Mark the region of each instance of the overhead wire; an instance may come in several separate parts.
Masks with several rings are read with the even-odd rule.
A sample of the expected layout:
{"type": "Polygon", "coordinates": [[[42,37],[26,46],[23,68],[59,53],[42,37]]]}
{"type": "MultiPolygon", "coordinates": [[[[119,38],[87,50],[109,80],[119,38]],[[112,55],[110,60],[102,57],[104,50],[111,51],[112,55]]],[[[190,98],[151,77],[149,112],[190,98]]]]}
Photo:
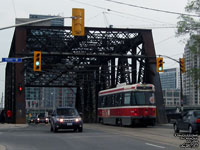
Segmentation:
{"type": "Polygon", "coordinates": [[[102,14],[100,13],[99,13],[94,16],[87,19],[87,23],[88,22],[97,17],[102,14]]]}
{"type": "Polygon", "coordinates": [[[76,0],[69,0],[76,3],[80,3],[86,5],[96,8],[105,10],[109,12],[114,12],[121,15],[121,14],[126,15],[133,17],[134,17],[145,20],[146,22],[146,20],[155,22],[164,23],[168,23],[166,22],[165,22],[157,20],[144,17],[131,14],[119,11],[118,11],[111,9],[103,7],[98,6],[96,5],[90,4],[76,0]]]}
{"type": "Polygon", "coordinates": [[[170,39],[175,37],[175,35],[171,35],[173,36],[170,36],[154,44],[158,45],[170,39]]]}
{"type": "Polygon", "coordinates": [[[151,8],[147,7],[140,6],[126,3],[112,0],[103,0],[106,1],[119,4],[128,6],[138,8],[149,10],[154,11],[165,13],[179,15],[183,15],[195,17],[200,17],[199,15],[190,14],[182,13],[171,11],[164,10],[151,8]]]}

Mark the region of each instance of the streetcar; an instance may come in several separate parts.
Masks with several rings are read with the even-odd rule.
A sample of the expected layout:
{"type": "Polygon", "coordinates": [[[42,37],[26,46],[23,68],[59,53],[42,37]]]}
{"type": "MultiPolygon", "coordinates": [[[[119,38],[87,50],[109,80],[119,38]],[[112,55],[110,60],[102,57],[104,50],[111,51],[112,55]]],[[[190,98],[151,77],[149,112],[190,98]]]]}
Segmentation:
{"type": "Polygon", "coordinates": [[[155,125],[156,118],[156,114],[155,95],[154,97],[155,90],[155,86],[152,84],[135,84],[129,85],[123,84],[119,84],[116,88],[106,89],[108,90],[103,90],[99,92],[98,103],[98,122],[100,123],[113,125],[128,126],[133,126],[137,124],[141,124],[145,126],[150,125],[155,125]]]}

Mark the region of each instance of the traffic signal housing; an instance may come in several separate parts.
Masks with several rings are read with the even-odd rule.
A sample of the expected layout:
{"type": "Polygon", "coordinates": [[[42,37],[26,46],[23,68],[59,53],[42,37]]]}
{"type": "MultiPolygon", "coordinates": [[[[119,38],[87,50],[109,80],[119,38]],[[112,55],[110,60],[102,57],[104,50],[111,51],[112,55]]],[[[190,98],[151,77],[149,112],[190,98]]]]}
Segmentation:
{"type": "Polygon", "coordinates": [[[179,60],[180,66],[180,71],[181,73],[185,73],[186,72],[185,67],[185,59],[184,58],[180,58],[179,60]]]}
{"type": "Polygon", "coordinates": [[[163,57],[159,57],[157,59],[156,57],[156,62],[157,64],[156,63],[157,68],[157,72],[163,72],[163,57]]]}
{"type": "Polygon", "coordinates": [[[77,36],[84,36],[85,34],[84,18],[84,9],[78,8],[73,8],[72,11],[72,18],[73,16],[72,21],[72,35],[77,36]]]}
{"type": "Polygon", "coordinates": [[[34,66],[34,71],[41,71],[41,51],[34,51],[34,63],[33,68],[34,66]]]}
{"type": "Polygon", "coordinates": [[[18,84],[18,91],[21,93],[23,90],[22,84],[18,84]]]}

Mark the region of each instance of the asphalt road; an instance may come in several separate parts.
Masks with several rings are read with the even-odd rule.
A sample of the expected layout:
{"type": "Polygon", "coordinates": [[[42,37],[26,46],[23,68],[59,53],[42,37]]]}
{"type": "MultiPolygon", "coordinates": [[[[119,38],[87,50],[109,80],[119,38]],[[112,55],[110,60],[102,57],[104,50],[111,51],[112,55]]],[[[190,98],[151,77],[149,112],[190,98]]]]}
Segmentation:
{"type": "Polygon", "coordinates": [[[184,142],[173,136],[173,131],[171,128],[155,127],[142,128],[140,127],[133,128],[127,127],[122,127],[110,126],[95,124],[84,124],[84,130],[82,133],[74,132],[70,130],[60,131],[57,133],[50,132],[50,126],[42,124],[40,125],[31,125],[25,128],[9,129],[0,129],[0,150],[62,150],[158,150],[162,149],[169,150],[173,150],[180,149],[179,145],[184,142]]]}

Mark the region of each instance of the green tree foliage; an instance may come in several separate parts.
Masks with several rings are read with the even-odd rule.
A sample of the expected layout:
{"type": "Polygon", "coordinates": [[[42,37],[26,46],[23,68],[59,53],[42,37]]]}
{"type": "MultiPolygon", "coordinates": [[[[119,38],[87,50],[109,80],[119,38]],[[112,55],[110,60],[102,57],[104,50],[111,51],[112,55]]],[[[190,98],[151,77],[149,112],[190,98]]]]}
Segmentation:
{"type": "MultiPolygon", "coordinates": [[[[176,31],[177,36],[189,35],[190,38],[189,39],[187,45],[190,51],[190,52],[194,54],[194,56],[200,56],[200,4],[200,0],[188,0],[188,2],[185,8],[185,11],[189,13],[194,13],[198,15],[199,15],[199,17],[190,16],[182,15],[179,17],[179,21],[177,23],[177,33],[176,31]]],[[[197,82],[200,78],[200,68],[191,68],[190,70],[186,70],[189,72],[192,77],[194,82],[199,83],[197,82]]]]}

